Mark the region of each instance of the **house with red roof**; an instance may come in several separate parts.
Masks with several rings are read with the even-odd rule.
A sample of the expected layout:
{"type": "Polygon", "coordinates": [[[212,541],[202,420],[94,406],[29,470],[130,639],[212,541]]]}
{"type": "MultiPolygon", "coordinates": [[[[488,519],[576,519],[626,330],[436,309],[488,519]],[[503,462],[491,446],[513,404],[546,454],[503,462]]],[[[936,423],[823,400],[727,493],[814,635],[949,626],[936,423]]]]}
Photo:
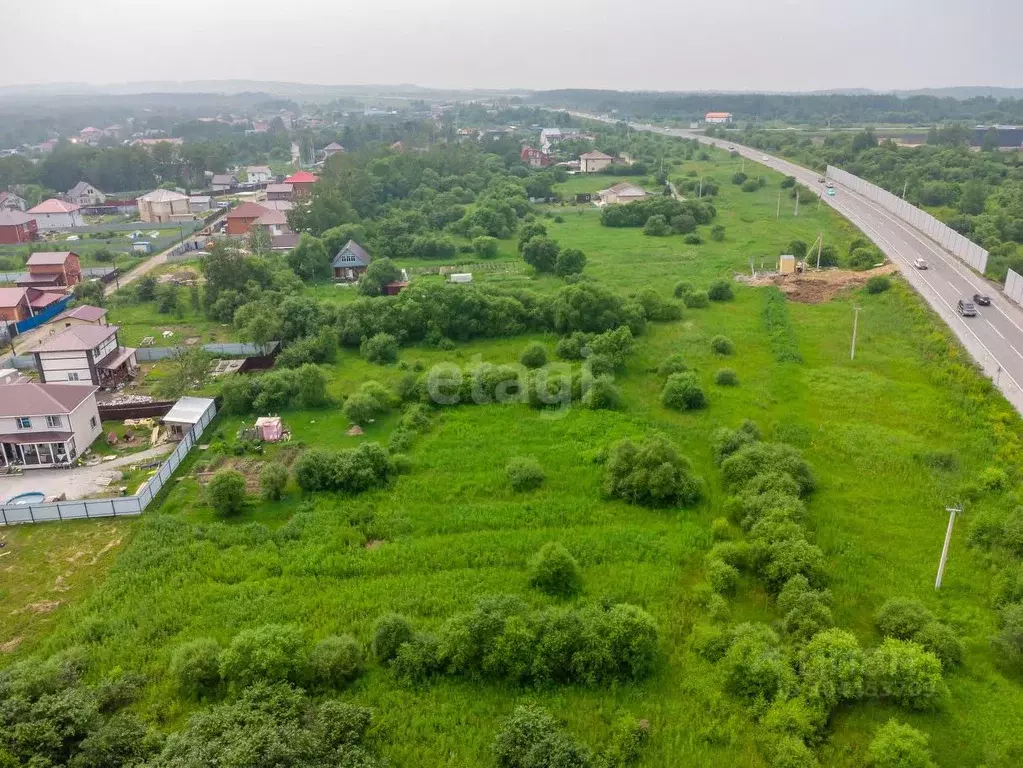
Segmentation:
{"type": "Polygon", "coordinates": [[[0,244],[13,245],[32,242],[38,238],[38,226],[35,218],[19,210],[6,210],[0,209],[0,244]]]}
{"type": "Polygon", "coordinates": [[[65,298],[65,293],[54,291],[47,291],[37,288],[11,287],[2,287],[0,291],[0,321],[15,323],[29,319],[52,304],[65,298]]]}
{"type": "Polygon", "coordinates": [[[292,185],[293,191],[293,197],[305,196],[311,194],[313,186],[318,180],[317,176],[310,172],[302,170],[286,178],[283,183],[292,185]]]}
{"type": "Polygon", "coordinates": [[[96,387],[32,382],[19,379],[0,379],[0,466],[16,466],[24,468],[49,468],[68,465],[103,432],[95,395],[96,387]]]}
{"type": "Polygon", "coordinates": [[[546,168],[551,164],[552,160],[547,154],[538,149],[526,146],[521,149],[520,158],[523,163],[532,168],[546,168]]]}
{"type": "Polygon", "coordinates": [[[51,198],[30,209],[27,213],[36,219],[38,231],[48,231],[83,226],[84,222],[80,212],[80,205],[55,198],[51,198]]]}
{"type": "Polygon", "coordinates": [[[247,235],[252,226],[256,221],[269,212],[267,208],[253,202],[246,202],[229,211],[226,217],[227,223],[227,234],[233,236],[247,235]]]}
{"type": "Polygon", "coordinates": [[[57,286],[72,287],[82,281],[82,273],[79,256],[72,252],[39,252],[31,255],[27,261],[28,275],[17,282],[21,286],[23,282],[28,286],[38,287],[45,286],[57,286]]]}
{"type": "Polygon", "coordinates": [[[705,116],[705,122],[709,124],[726,124],[732,122],[732,114],[725,112],[708,112],[705,116]]]}

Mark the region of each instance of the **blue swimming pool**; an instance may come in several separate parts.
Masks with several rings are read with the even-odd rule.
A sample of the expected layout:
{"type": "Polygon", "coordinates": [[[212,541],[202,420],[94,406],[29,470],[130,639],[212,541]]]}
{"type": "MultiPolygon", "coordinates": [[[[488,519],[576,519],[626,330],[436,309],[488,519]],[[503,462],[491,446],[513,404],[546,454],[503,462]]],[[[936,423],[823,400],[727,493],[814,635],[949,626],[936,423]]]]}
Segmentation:
{"type": "Polygon", "coordinates": [[[22,505],[37,504],[45,502],[45,494],[38,492],[27,492],[14,496],[7,500],[7,504],[22,505]]]}

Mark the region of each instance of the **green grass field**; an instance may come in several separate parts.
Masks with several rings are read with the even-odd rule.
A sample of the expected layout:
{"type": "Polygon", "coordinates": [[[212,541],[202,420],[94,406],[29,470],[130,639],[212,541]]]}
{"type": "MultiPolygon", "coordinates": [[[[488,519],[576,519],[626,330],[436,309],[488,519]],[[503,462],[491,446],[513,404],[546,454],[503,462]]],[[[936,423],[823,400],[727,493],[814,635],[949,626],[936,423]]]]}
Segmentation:
{"type": "MultiPolygon", "coordinates": [[[[761,315],[767,290],[740,286],[734,301],[686,312],[679,322],[650,325],[618,381],[625,406],[615,413],[572,408],[556,419],[518,404],[441,409],[411,451],[413,468],[390,488],[352,497],[302,496],[294,486],[280,503],[253,502],[241,520],[216,522],[192,470],[212,453],[194,452],[157,509],[109,534],[125,539],[114,562],[105,555],[47,617],[28,619],[22,607],[47,590],[54,568],[39,566],[83,535],[82,525],[5,531],[14,556],[4,564],[4,599],[19,618],[0,627],[0,642],[21,637],[15,657],[85,643],[100,670],[139,669],[153,680],[137,710],[168,728],[179,727],[194,707],[174,696],[166,673],[173,648],[191,638],[212,637],[226,643],[239,630],[269,622],[296,623],[314,638],[347,631],[368,645],[375,619],[390,610],[406,614],[422,629],[434,629],[480,596],[514,592],[536,607],[554,602],[527,587],[526,563],[543,543],[559,540],[583,565],[584,604],[605,597],[644,606],[659,623],[661,656],[655,673],[644,682],[607,688],[572,686],[542,689],[447,678],[410,690],[373,663],[344,696],[375,708],[382,751],[396,766],[492,766],[490,747],[500,722],[519,702],[536,701],[550,708],[585,742],[600,747],[615,716],[626,713],[651,720],[651,736],[641,766],[765,765],[740,703],[722,694],[718,670],[689,650],[689,633],[701,615],[691,596],[725,498],[708,442],[713,430],[752,417],[770,439],[788,442],[801,449],[820,481],[809,507],[812,533],[825,553],[837,624],[854,632],[866,647],[879,643],[871,615],[889,596],[916,596],[960,632],[968,644],[965,665],[946,677],[953,696],[938,713],[916,714],[872,702],[840,707],[819,753],[822,765],[860,767],[875,728],[894,715],[928,733],[939,766],[1017,766],[1023,745],[1023,690],[994,664],[986,641],[996,626],[988,599],[993,572],[984,556],[966,546],[966,525],[957,528],[942,591],[932,588],[949,503],[959,486],[1003,459],[985,410],[943,366],[958,350],[915,294],[898,281],[888,293],[845,292],[829,303],[787,305],[802,364],[775,361],[761,315]],[[693,463],[709,493],[693,510],[649,510],[602,498],[596,452],[622,437],[641,437],[664,432],[693,463]],[[697,371],[711,404],[703,411],[681,415],[661,407],[658,364],[677,352],[697,371]],[[508,489],[503,467],[516,455],[535,455],[549,478],[536,492],[521,495],[508,489]],[[959,468],[939,474],[919,459],[932,450],[956,454],[959,468]],[[735,341],[736,355],[724,359],[711,353],[708,341],[719,333],[735,341]],[[713,373],[724,365],[738,372],[739,387],[715,387],[713,373]],[[854,305],[862,306],[856,360],[848,360],[854,305]],[[711,722],[728,723],[724,739],[706,737],[711,722]],[[937,357],[924,342],[946,338],[937,357]]],[[[700,284],[773,261],[791,240],[823,238],[844,252],[855,231],[826,207],[775,217],[779,176],[768,171],[766,188],[746,194],[729,182],[739,163],[723,160],[693,166],[721,182],[717,220],[727,230],[725,240],[686,246],[681,237],[647,238],[639,230],[601,228],[595,208],[555,207],[547,228],[563,247],[579,247],[589,256],[586,272],[623,294],[650,287],[667,298],[678,279],[700,284]]],[[[294,436],[292,444],[237,458],[230,449],[242,419],[221,418],[208,439],[225,445],[226,460],[254,475],[262,461],[287,461],[299,446],[348,447],[366,439],[385,442],[397,419],[392,414],[367,427],[365,438],[346,437],[347,421],[337,408],[282,413],[294,436]]],[[[452,352],[410,346],[400,356],[406,364],[513,362],[529,341],[544,341],[552,352],[555,338],[525,337],[465,343],[452,352]]],[[[346,350],[330,371],[330,393],[338,399],[371,378],[393,386],[404,372],[397,366],[373,366],[346,350]]],[[[764,591],[746,581],[731,606],[731,620],[777,618],[764,591]]],[[[479,272],[479,280],[551,291],[562,282],[519,270],[479,272]]],[[[131,329],[144,323],[125,307],[111,317],[131,329]]],[[[322,287],[314,295],[353,295],[351,290],[322,287]]],[[[1004,423],[1018,433],[1021,421],[1013,414],[1004,423]]]]}

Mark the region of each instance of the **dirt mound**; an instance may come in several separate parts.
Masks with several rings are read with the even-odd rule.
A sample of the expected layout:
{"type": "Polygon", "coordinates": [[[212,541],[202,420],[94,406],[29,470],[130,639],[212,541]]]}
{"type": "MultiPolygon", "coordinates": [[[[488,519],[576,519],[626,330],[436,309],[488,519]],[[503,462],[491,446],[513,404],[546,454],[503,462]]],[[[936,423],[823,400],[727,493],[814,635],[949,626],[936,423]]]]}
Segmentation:
{"type": "Polygon", "coordinates": [[[897,266],[889,264],[866,271],[854,271],[834,269],[784,275],[773,274],[760,276],[749,281],[750,285],[760,286],[775,285],[792,301],[811,304],[823,303],[832,300],[838,293],[849,288],[863,286],[873,275],[886,275],[897,271],[897,266]]]}

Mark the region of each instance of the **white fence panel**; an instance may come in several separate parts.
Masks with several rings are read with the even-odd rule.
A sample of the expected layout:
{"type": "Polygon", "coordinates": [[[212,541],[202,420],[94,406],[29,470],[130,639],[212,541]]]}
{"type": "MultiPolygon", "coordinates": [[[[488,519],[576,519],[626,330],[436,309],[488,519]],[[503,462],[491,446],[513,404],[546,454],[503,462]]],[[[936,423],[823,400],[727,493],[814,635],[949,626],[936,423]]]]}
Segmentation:
{"type": "Polygon", "coordinates": [[[212,402],[209,407],[156,473],[136,495],[104,499],[75,500],[33,505],[0,505],[0,524],[4,525],[77,519],[138,515],[145,510],[187,455],[190,449],[215,417],[217,410],[212,402]]]}
{"type": "Polygon", "coordinates": [[[905,202],[888,191],[835,167],[828,165],[826,173],[827,177],[877,203],[905,222],[921,231],[961,260],[979,272],[985,272],[988,256],[987,251],[948,227],[922,210],[912,207],[912,211],[907,210],[905,202]]]}
{"type": "Polygon", "coordinates": [[[1023,277],[1009,268],[1004,290],[1006,294],[1014,301],[1018,304],[1023,305],[1023,277]]]}

